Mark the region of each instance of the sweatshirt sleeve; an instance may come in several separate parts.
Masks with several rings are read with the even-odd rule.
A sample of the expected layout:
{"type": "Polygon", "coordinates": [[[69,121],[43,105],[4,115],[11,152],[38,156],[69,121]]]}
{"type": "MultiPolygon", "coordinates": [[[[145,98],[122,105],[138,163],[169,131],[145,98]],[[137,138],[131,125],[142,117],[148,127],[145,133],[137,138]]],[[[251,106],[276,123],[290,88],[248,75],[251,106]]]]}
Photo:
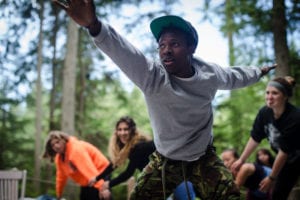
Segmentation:
{"type": "Polygon", "coordinates": [[[70,156],[70,161],[76,168],[85,178],[87,181],[93,177],[95,177],[98,173],[98,171],[95,165],[95,164],[91,158],[87,149],[83,147],[79,142],[77,145],[76,151],[75,149],[70,156]]]}
{"type": "Polygon", "coordinates": [[[115,178],[112,179],[109,184],[109,187],[114,187],[114,186],[119,184],[127,180],[133,175],[136,168],[135,164],[134,163],[136,162],[130,161],[128,164],[128,165],[125,171],[124,171],[115,178]]]}
{"type": "MultiPolygon", "coordinates": [[[[290,110],[288,115],[280,127],[281,135],[279,138],[279,145],[282,151],[283,151],[288,154],[292,157],[297,155],[299,158],[300,150],[300,143],[299,145],[300,137],[299,131],[300,129],[300,109],[293,109],[295,110],[290,110]]],[[[288,108],[286,109],[290,109],[292,108],[288,108]]]]}
{"type": "Polygon", "coordinates": [[[65,174],[65,173],[62,172],[61,165],[58,160],[58,157],[55,158],[56,168],[56,195],[57,197],[61,197],[65,186],[68,178],[65,174]]]}
{"type": "Polygon", "coordinates": [[[151,142],[142,142],[138,144],[133,148],[132,149],[129,155],[129,162],[125,171],[124,171],[115,178],[110,181],[110,187],[112,187],[121,183],[127,180],[132,176],[133,176],[136,169],[140,169],[144,167],[149,161],[148,157],[155,149],[153,141],[149,141],[151,142]]]}
{"type": "Polygon", "coordinates": [[[252,66],[236,67],[222,67],[216,64],[209,64],[215,69],[214,73],[216,74],[218,82],[218,89],[225,90],[237,89],[240,88],[248,86],[255,83],[259,81],[261,77],[261,69],[257,67],[252,66]]]}
{"type": "Polygon", "coordinates": [[[251,136],[256,142],[260,143],[263,139],[267,137],[267,133],[264,130],[265,118],[266,107],[262,107],[259,111],[257,115],[253,124],[251,132],[251,136]]]}
{"type": "Polygon", "coordinates": [[[102,23],[102,28],[100,34],[93,38],[96,46],[103,52],[125,73],[128,78],[132,81],[143,91],[149,89],[149,83],[156,83],[156,78],[161,72],[161,68],[158,67],[159,64],[150,60],[146,58],[144,54],[125,38],[115,31],[114,28],[107,24],[102,23]]]}

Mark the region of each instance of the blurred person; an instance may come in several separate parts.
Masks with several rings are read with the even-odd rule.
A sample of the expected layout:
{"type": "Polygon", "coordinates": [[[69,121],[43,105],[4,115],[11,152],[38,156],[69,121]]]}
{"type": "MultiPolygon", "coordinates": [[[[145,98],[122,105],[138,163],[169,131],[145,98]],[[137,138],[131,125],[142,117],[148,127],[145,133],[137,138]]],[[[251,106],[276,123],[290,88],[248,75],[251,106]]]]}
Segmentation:
{"type": "MultiPolygon", "coordinates": [[[[124,166],[127,160],[129,161],[125,170],[116,177],[104,182],[103,188],[110,189],[115,186],[119,184],[128,180],[132,176],[133,176],[136,170],[142,171],[144,167],[148,164],[149,160],[149,156],[155,151],[155,146],[153,141],[150,137],[143,134],[139,131],[133,118],[128,116],[124,116],[119,119],[116,123],[114,132],[110,140],[108,148],[109,155],[114,168],[124,166]]],[[[182,196],[186,195],[185,189],[185,185],[179,185],[175,191],[174,196],[179,200],[183,200],[184,198],[178,196],[182,196]]],[[[102,174],[94,178],[89,182],[93,184],[96,181],[101,180],[102,174]]],[[[194,198],[193,188],[189,183],[189,191],[194,198]]]]}
{"type": "Polygon", "coordinates": [[[300,109],[289,102],[289,100],[293,94],[293,89],[296,83],[293,77],[287,76],[284,77],[277,77],[270,81],[268,83],[265,90],[265,97],[266,105],[261,108],[258,113],[255,120],[251,131],[251,135],[241,156],[232,166],[232,170],[238,170],[256,148],[263,139],[267,139],[270,144],[271,148],[275,151],[276,155],[271,174],[260,182],[260,191],[267,191],[272,189],[272,200],[280,200],[287,199],[289,194],[293,187],[295,185],[300,174],[300,136],[299,132],[300,128],[300,109]]]}
{"type": "Polygon", "coordinates": [[[49,132],[48,138],[46,141],[45,149],[43,157],[50,160],[51,162],[55,161],[56,167],[56,193],[57,199],[61,199],[65,185],[66,185],[68,178],[72,179],[75,183],[79,184],[81,188],[80,195],[80,200],[89,200],[110,199],[110,192],[106,189],[102,189],[104,182],[104,178],[96,182],[90,187],[88,185],[91,178],[99,174],[105,175],[109,175],[112,170],[109,160],[103,155],[101,151],[91,144],[85,141],[79,140],[75,137],[61,131],[54,130],[49,132]]]}
{"type": "MultiPolygon", "coordinates": [[[[135,171],[138,170],[142,171],[144,167],[148,164],[149,160],[148,156],[155,151],[155,146],[153,142],[150,137],[143,134],[137,129],[135,121],[129,116],[124,116],[119,119],[116,123],[114,132],[110,140],[108,148],[109,156],[114,169],[120,167],[124,166],[127,160],[129,161],[125,170],[116,177],[104,183],[105,188],[111,188],[123,182],[127,181],[130,177],[134,175],[135,171]]],[[[92,184],[96,181],[101,180],[102,174],[98,176],[94,177],[90,181],[92,184]]]]}
{"type": "Polygon", "coordinates": [[[269,167],[272,168],[273,164],[275,159],[270,150],[269,150],[265,148],[261,148],[257,151],[256,156],[256,163],[261,164],[259,165],[264,165],[269,167]]]}
{"type": "Polygon", "coordinates": [[[58,0],[52,0],[58,5],[79,25],[86,28],[93,39],[97,47],[112,59],[117,65],[143,93],[146,100],[152,128],[156,150],[150,157],[149,163],[144,169],[131,195],[131,199],[166,199],[182,181],[189,181],[193,184],[196,194],[203,199],[239,199],[239,191],[233,181],[231,174],[216,154],[213,142],[212,126],[213,122],[213,115],[212,102],[218,90],[230,90],[245,87],[259,81],[261,77],[275,67],[222,67],[213,63],[208,63],[193,56],[198,44],[198,33],[191,23],[178,16],[170,15],[155,18],[150,24],[150,28],[158,45],[158,53],[160,60],[147,59],[145,55],[122,36],[115,31],[112,26],[98,19],[96,15],[94,2],[90,0],[72,0],[62,3],[58,0]]]}
{"type": "MultiPolygon", "coordinates": [[[[253,163],[244,163],[237,172],[232,172],[235,180],[236,185],[240,188],[243,186],[247,189],[246,196],[246,200],[270,200],[271,198],[270,192],[263,192],[259,190],[259,183],[266,177],[270,174],[271,170],[269,167],[259,164],[257,162],[253,163]]],[[[239,159],[239,155],[236,150],[232,149],[228,149],[223,151],[221,155],[221,159],[223,160],[225,166],[229,169],[231,169],[232,164],[237,160],[239,159]]]]}

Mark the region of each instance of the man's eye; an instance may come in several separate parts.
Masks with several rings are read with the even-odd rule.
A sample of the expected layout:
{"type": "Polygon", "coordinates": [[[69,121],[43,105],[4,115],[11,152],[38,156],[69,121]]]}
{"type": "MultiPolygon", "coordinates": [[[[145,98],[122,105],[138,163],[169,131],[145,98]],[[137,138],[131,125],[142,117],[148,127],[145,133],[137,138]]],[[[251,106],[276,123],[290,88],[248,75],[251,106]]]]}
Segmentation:
{"type": "Polygon", "coordinates": [[[165,45],[163,44],[159,44],[158,49],[164,49],[165,47],[165,45]]]}
{"type": "Polygon", "coordinates": [[[172,42],[172,47],[179,47],[180,46],[178,42],[174,42],[173,44],[172,42]]]}

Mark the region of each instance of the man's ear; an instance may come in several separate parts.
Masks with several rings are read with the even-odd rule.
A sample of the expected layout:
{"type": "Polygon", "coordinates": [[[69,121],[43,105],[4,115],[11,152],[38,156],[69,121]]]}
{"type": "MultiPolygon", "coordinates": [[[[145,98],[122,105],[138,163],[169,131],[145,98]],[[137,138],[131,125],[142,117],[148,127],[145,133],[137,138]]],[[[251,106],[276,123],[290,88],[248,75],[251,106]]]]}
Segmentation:
{"type": "Polygon", "coordinates": [[[195,52],[196,47],[194,45],[190,45],[188,48],[190,53],[192,54],[196,53],[195,52]]]}

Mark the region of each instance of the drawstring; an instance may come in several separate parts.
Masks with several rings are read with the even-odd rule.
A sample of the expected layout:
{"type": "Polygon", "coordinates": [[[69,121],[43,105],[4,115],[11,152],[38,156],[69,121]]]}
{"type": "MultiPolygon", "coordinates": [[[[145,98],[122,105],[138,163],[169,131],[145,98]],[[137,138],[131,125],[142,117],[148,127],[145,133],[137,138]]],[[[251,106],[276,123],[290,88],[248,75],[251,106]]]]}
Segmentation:
{"type": "Polygon", "coordinates": [[[188,200],[191,200],[191,196],[188,186],[186,178],[186,167],[184,162],[182,160],[182,171],[184,180],[185,186],[187,192],[188,200]]]}
{"type": "MultiPolygon", "coordinates": [[[[163,191],[164,199],[166,200],[166,183],[165,168],[168,160],[169,159],[164,157],[163,163],[162,166],[162,181],[163,191]]],[[[185,188],[187,192],[188,200],[191,200],[191,196],[190,191],[188,187],[188,184],[186,178],[186,166],[184,162],[182,160],[181,163],[182,170],[185,186],[185,188]]]]}
{"type": "Polygon", "coordinates": [[[166,164],[168,159],[166,157],[163,162],[162,169],[162,179],[163,191],[164,199],[166,200],[166,190],[165,175],[165,170],[166,164]]]}

